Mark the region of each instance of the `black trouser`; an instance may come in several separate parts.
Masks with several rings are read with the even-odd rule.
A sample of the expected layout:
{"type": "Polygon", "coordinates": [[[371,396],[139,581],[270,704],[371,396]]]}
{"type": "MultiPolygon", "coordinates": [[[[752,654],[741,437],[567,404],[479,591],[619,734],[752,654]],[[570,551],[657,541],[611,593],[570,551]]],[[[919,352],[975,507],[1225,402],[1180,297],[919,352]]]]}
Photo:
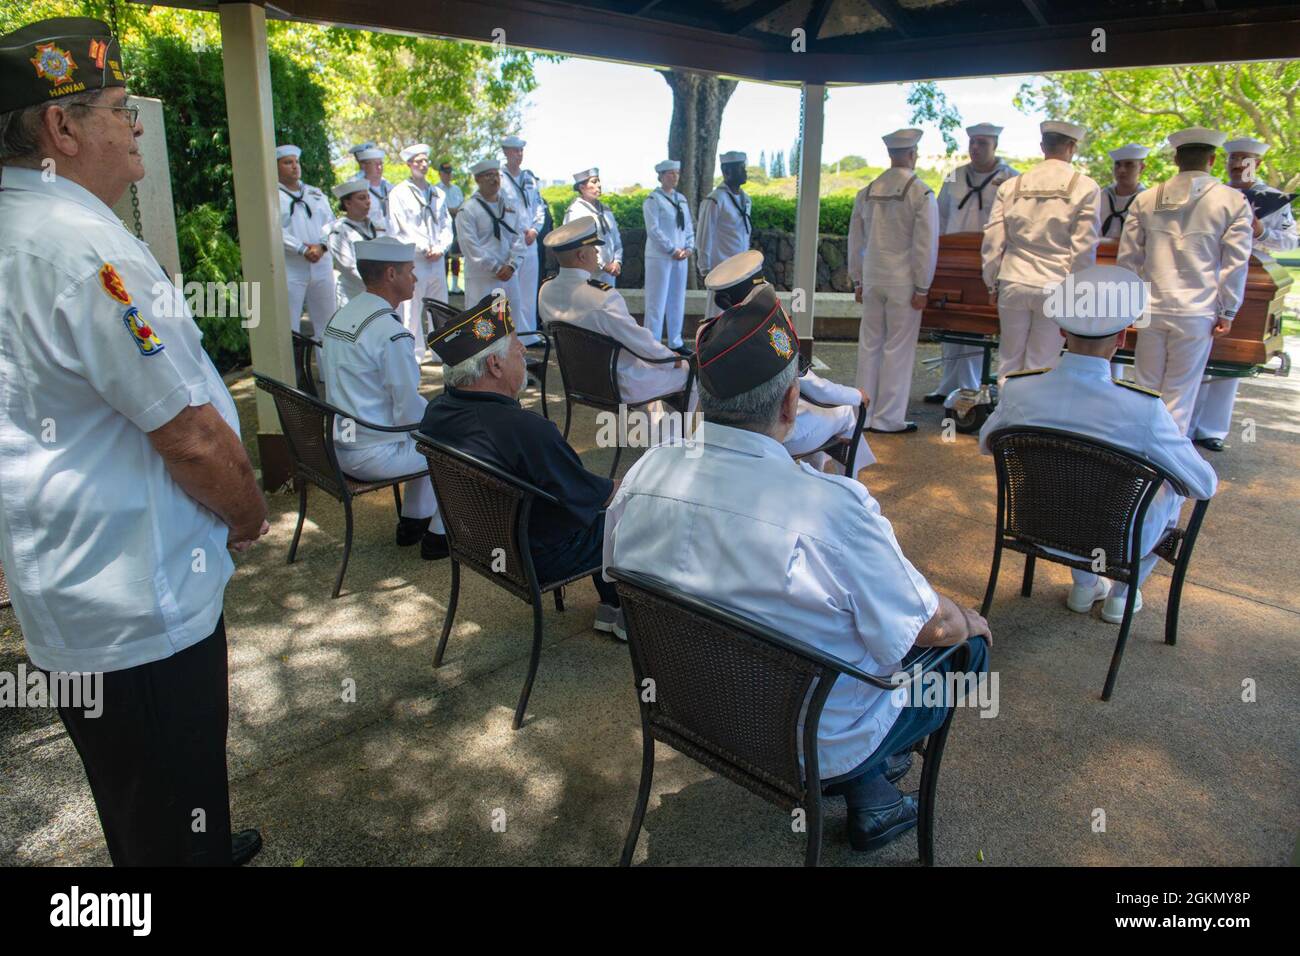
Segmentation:
{"type": "MultiPolygon", "coordinates": [[[[539,581],[543,583],[566,578],[572,574],[602,564],[605,516],[602,512],[591,527],[576,536],[561,547],[544,550],[534,550],[533,558],[539,581]]],[[[620,605],[614,584],[603,579],[601,571],[597,570],[591,577],[601,603],[616,607],[620,605]]]]}
{"type": "Polygon", "coordinates": [[[59,707],[59,714],[84,764],[114,865],[231,865],[231,839],[226,750],[228,718],[228,667],[224,617],[213,634],[194,645],[161,661],[103,674],[101,715],[87,719],[82,709],[59,707]]]}

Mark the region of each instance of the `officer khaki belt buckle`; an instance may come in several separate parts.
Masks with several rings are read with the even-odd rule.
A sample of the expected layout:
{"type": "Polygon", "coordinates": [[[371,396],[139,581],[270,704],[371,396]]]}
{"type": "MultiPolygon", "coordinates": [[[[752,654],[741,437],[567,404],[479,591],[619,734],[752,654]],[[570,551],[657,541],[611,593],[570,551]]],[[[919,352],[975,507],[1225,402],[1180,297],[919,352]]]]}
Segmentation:
{"type": "Polygon", "coordinates": [[[1069,198],[1081,174],[1076,170],[1067,185],[1063,189],[1059,187],[1051,189],[1022,189],[1023,176],[1015,177],[1016,182],[1012,198],[1013,202],[1022,196],[1030,198],[1069,198]]]}
{"type": "Polygon", "coordinates": [[[891,195],[886,195],[880,196],[872,194],[872,189],[876,183],[875,181],[868,185],[866,199],[874,201],[900,201],[904,200],[910,189],[913,183],[917,181],[918,176],[914,173],[909,179],[899,193],[891,195]]]}

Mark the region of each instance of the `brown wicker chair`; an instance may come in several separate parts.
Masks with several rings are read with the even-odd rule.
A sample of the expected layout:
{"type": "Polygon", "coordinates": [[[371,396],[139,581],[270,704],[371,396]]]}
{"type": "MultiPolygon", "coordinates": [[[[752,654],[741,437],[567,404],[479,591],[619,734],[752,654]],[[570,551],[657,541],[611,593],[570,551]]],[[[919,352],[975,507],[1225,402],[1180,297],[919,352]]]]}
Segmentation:
{"type": "MultiPolygon", "coordinates": [[[[844,467],[844,474],[849,477],[857,477],[855,468],[857,447],[864,432],[867,406],[859,403],[857,414],[855,429],[850,439],[834,437],[820,447],[809,452],[796,456],[794,460],[802,460],[823,451],[844,467]]],[[[840,407],[834,404],[821,402],[806,397],[802,400],[819,407],[828,408],[840,407]]]]}
{"type": "Polygon", "coordinates": [[[313,351],[320,347],[319,343],[310,337],[297,332],[292,332],[295,369],[298,389],[315,398],[322,398],[316,382],[313,366],[313,351]]]}
{"type": "MultiPolygon", "coordinates": [[[[1080,555],[1105,555],[1104,577],[1129,585],[1125,611],[1101,697],[1110,700],[1132,623],[1139,576],[1140,548],[1133,546],[1133,529],[1140,529],[1149,508],[1162,484],[1167,481],[1180,496],[1190,496],[1183,482],[1161,467],[1120,447],[1068,432],[1050,428],[1008,427],[988,436],[997,474],[998,506],[994,555],[981,614],[987,616],[993,600],[1003,548],[1026,554],[1021,594],[1030,597],[1037,558],[1084,570],[1093,570],[1091,559],[1072,559],[1048,552],[1049,547],[1080,555]]],[[[1165,626],[1165,643],[1175,645],[1181,594],[1191,554],[1209,503],[1203,500],[1195,503],[1186,527],[1170,529],[1154,551],[1173,566],[1165,626]]]]}
{"type": "Polygon", "coordinates": [[[434,667],[441,666],[457,608],[462,564],[532,606],[534,622],[531,655],[528,671],[516,707],[512,727],[519,730],[523,720],[540,661],[543,634],[542,595],[552,591],[557,611],[564,611],[563,586],[599,570],[599,564],[557,581],[539,581],[529,547],[528,524],[533,502],[538,499],[557,506],[557,498],[493,465],[423,433],[415,433],[417,448],[427,458],[449,545],[452,575],[448,609],[434,655],[434,667]]]}
{"type": "Polygon", "coordinates": [[[338,598],[349,560],[353,533],[352,500],[357,496],[391,487],[399,517],[401,513],[400,484],[426,475],[423,471],[388,479],[370,481],[348,477],[339,466],[335,447],[334,426],[335,418],[350,419],[358,426],[384,432],[409,433],[419,427],[419,423],[399,426],[382,426],[364,421],[305,392],[255,372],[256,385],[274,398],[282,430],[288,442],[294,466],[294,479],[299,491],[299,510],[297,523],[288,556],[288,563],[294,562],[306,512],[308,485],[315,485],[343,504],[345,513],[345,538],[343,555],[331,597],[338,598]]]}
{"type": "MultiPolygon", "coordinates": [[[[907,686],[954,653],[966,654],[965,644],[927,650],[911,664],[901,685],[867,673],[846,662],[752,620],[694,598],[646,575],[612,567],[607,575],[615,579],[625,615],[642,726],[643,758],[638,797],[619,865],[630,865],[647,807],[655,760],[655,740],[661,741],[788,812],[801,807],[806,811],[807,833],[806,865],[815,866],[820,858],[822,830],[822,784],[818,767],[817,733],[822,709],[835,680],[843,674],[889,692],[907,686]],[[653,680],[653,694],[645,694],[647,680],[653,680]]],[[[938,776],[953,711],[924,743],[917,845],[922,865],[933,864],[933,832],[938,776]]]]}
{"type": "MultiPolygon", "coordinates": [[[[694,358],[682,355],[653,359],[641,356],[612,337],[593,332],[568,322],[551,322],[550,327],[555,343],[559,366],[565,390],[566,417],[563,435],[568,439],[573,404],[582,404],[601,410],[617,412],[622,407],[641,408],[655,401],[665,401],[680,412],[686,412],[695,376],[694,358]],[[647,363],[669,365],[684,359],[688,361],[688,375],[683,389],[656,396],[641,402],[629,403],[623,398],[619,378],[618,359],[621,351],[626,351],[647,363]]],[[[609,475],[613,477],[617,470],[622,448],[621,442],[616,448],[609,475]]]]}

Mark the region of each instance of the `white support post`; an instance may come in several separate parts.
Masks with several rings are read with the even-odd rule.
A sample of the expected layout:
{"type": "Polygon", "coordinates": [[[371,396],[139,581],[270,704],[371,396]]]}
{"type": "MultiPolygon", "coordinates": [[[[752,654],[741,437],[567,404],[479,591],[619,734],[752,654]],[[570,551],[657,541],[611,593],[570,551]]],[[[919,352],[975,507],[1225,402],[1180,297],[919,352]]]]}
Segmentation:
{"type": "Polygon", "coordinates": [[[793,297],[793,305],[803,307],[791,309],[796,331],[810,357],[813,338],[814,307],[817,279],[819,234],[820,182],[825,109],[825,85],[804,83],[802,89],[800,144],[801,148],[795,233],[794,290],[804,293],[793,297]]]}
{"type": "MultiPolygon", "coordinates": [[[[271,84],[264,8],[250,3],[221,3],[219,8],[224,76],[237,218],[244,280],[258,284],[259,314],[248,319],[252,364],[258,371],[292,385],[295,379],[282,234],[279,216],[271,84]]],[[[288,451],[271,396],[257,390],[258,444],[264,488],[279,488],[291,476],[288,451]]]]}

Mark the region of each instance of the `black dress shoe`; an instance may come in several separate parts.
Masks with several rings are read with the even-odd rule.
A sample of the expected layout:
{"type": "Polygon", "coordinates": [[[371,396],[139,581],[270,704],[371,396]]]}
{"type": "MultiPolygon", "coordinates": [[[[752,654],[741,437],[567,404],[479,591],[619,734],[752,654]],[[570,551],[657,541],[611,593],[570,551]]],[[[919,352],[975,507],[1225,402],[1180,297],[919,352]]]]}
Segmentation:
{"type": "Polygon", "coordinates": [[[887,759],[883,768],[884,776],[889,783],[894,784],[907,775],[913,765],[913,755],[910,751],[903,754],[897,754],[887,759]]]}
{"type": "Polygon", "coordinates": [[[426,532],[421,539],[421,557],[425,560],[438,560],[449,556],[449,546],[445,535],[432,532],[426,532]]]}
{"type": "Polygon", "coordinates": [[[263,846],[263,841],[258,829],[246,829],[232,834],[232,862],[234,866],[243,866],[253,859],[263,846]]]}
{"type": "Polygon", "coordinates": [[[1219,438],[1212,438],[1195,439],[1193,443],[1198,446],[1214,452],[1221,452],[1225,449],[1224,441],[1219,438]]]}
{"type": "Polygon", "coordinates": [[[924,403],[929,404],[941,404],[947,401],[947,393],[931,393],[924,396],[923,399],[924,403]]]}
{"type": "Polygon", "coordinates": [[[400,517],[396,530],[396,544],[400,547],[412,546],[420,542],[427,532],[432,518],[420,518],[400,517]]]}
{"type": "Polygon", "coordinates": [[[853,850],[863,852],[878,849],[917,825],[918,803],[915,793],[903,794],[897,802],[883,807],[849,809],[847,818],[849,842],[853,850]]]}
{"type": "Polygon", "coordinates": [[[684,357],[690,357],[694,355],[694,350],[684,344],[676,347],[669,346],[670,350],[684,357]]]}
{"type": "Polygon", "coordinates": [[[915,432],[919,429],[917,423],[913,421],[907,421],[903,428],[895,430],[888,430],[873,428],[866,429],[870,432],[881,434],[902,434],[915,432]]]}

